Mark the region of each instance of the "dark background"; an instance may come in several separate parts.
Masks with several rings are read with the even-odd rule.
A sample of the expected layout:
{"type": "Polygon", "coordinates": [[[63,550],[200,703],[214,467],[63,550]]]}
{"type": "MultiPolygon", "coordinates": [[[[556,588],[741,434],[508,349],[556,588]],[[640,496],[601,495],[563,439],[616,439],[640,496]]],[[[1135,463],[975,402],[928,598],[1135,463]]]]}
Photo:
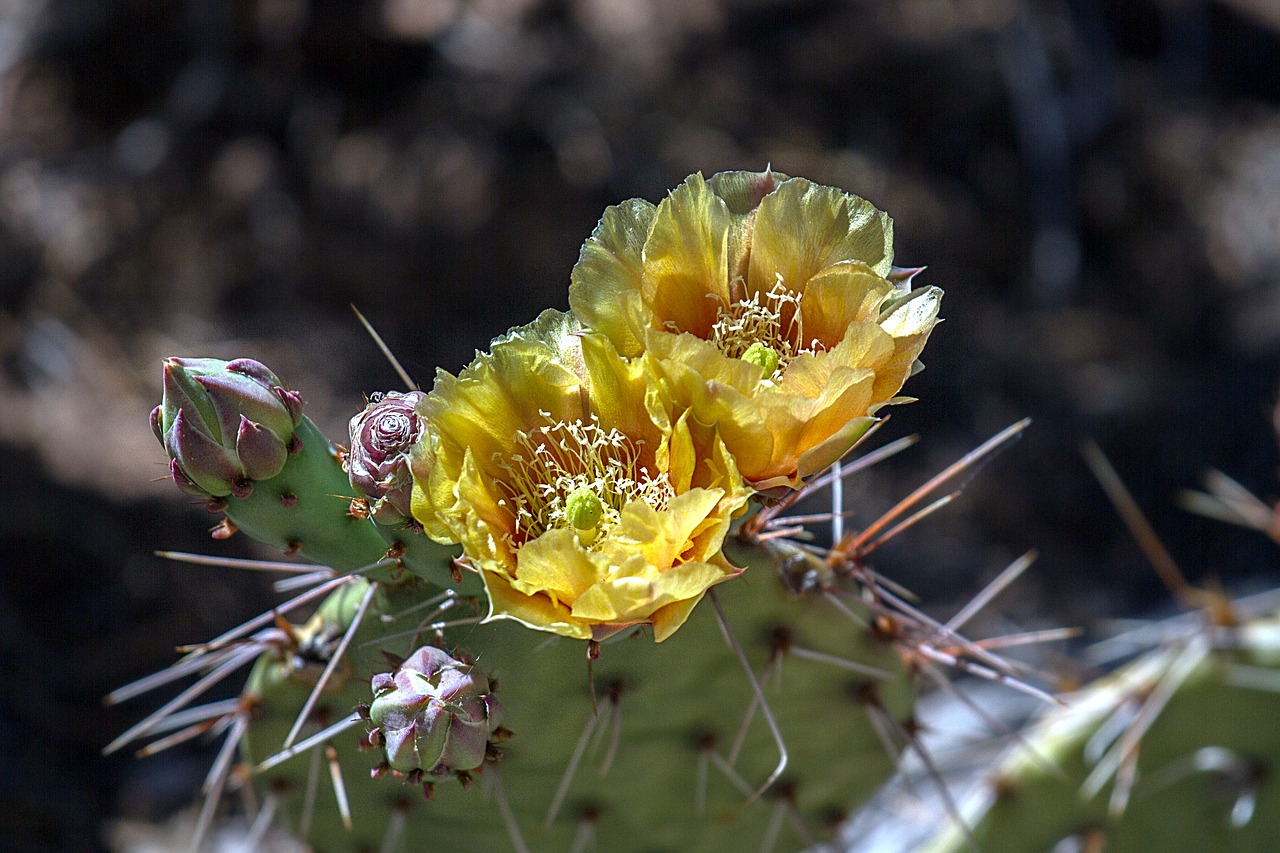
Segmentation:
{"type": "Polygon", "coordinates": [[[1241,590],[1275,585],[1276,551],[1262,536],[1182,513],[1175,495],[1214,465],[1266,498],[1276,493],[1277,450],[1269,419],[1280,375],[1280,12],[1266,0],[923,0],[789,3],[776,0],[53,0],[0,3],[0,573],[0,850],[99,850],[107,818],[160,818],[186,802],[210,755],[198,746],[140,763],[97,751],[157,700],[102,710],[103,693],[172,660],[174,644],[205,638],[258,611],[270,598],[263,580],[165,564],[150,555],[156,547],[247,554],[250,544],[207,540],[214,519],[163,482],[163,456],[147,425],[166,354],[258,357],[307,397],[309,414],[336,438],[366,394],[398,383],[349,312],[355,302],[422,383],[438,365],[455,371],[493,336],[565,301],[569,270],[604,206],[632,196],[657,200],[691,171],[773,167],[864,195],[895,218],[898,263],[930,266],[922,280],[945,288],[944,317],[909,388],[921,402],[896,409],[880,436],[922,434],[920,446],[850,485],[858,525],[986,437],[1026,414],[1036,420],[1024,439],[983,470],[964,499],[883,550],[878,566],[945,615],[1021,551],[1037,547],[1042,558],[981,631],[1079,624],[1104,634],[1108,616],[1157,616],[1173,608],[1080,460],[1078,441],[1092,435],[1111,457],[1187,573],[1241,590]]]}

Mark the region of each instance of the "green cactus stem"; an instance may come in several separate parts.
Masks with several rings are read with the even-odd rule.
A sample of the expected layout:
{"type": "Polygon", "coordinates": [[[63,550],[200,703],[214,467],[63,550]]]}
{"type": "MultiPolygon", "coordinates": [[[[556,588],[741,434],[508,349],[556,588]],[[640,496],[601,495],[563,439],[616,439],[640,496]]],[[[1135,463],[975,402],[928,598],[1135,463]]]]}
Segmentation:
{"type": "MultiPolygon", "coordinates": [[[[1280,649],[1280,618],[1272,616],[1231,628],[1202,628],[1144,656],[1065,699],[1066,706],[1047,713],[991,772],[964,811],[978,849],[1015,853],[1043,853],[1058,849],[1103,850],[1113,853],[1232,851],[1272,851],[1280,834],[1280,649]]],[[[959,853],[970,849],[970,841],[953,825],[923,848],[931,853],[959,853]]]]}
{"type": "MultiPolygon", "coordinates": [[[[313,761],[302,754],[273,766],[255,779],[263,790],[280,792],[294,828],[310,813],[308,842],[323,852],[380,848],[394,819],[419,850],[509,850],[512,841],[497,800],[503,797],[529,850],[565,851],[584,831],[595,834],[597,849],[660,851],[757,849],[765,836],[778,835],[777,849],[799,849],[829,837],[837,821],[859,805],[894,770],[877,731],[882,725],[909,727],[914,688],[894,647],[818,595],[790,593],[779,580],[779,566],[801,556],[787,545],[745,545],[738,552],[752,557],[749,575],[719,589],[720,601],[758,676],[791,754],[786,774],[760,801],[747,805],[749,791],[769,774],[779,755],[760,713],[756,713],[738,745],[739,728],[754,704],[751,686],[723,639],[712,607],[700,606],[683,629],[659,647],[639,631],[604,644],[594,665],[594,710],[583,643],[534,633],[508,620],[449,628],[435,635],[447,650],[460,649],[495,678],[510,739],[501,743],[502,758],[469,788],[447,780],[433,786],[431,801],[391,777],[369,778],[381,760],[376,751],[360,751],[358,726],[334,736],[331,741],[350,805],[351,829],[346,829],[328,791],[308,808],[313,761]],[[733,753],[735,762],[728,774],[721,768],[733,753]]],[[[341,679],[324,692],[303,737],[347,716],[355,705],[369,702],[368,676],[387,670],[386,655],[404,655],[431,632],[380,641],[420,616],[387,623],[370,615],[354,637],[341,679]]],[[[244,744],[249,761],[261,761],[280,748],[316,678],[287,664],[287,658],[267,652],[246,689],[255,713],[244,744]]],[[[386,616],[413,606],[423,593],[409,585],[376,591],[373,610],[386,616]]]]}

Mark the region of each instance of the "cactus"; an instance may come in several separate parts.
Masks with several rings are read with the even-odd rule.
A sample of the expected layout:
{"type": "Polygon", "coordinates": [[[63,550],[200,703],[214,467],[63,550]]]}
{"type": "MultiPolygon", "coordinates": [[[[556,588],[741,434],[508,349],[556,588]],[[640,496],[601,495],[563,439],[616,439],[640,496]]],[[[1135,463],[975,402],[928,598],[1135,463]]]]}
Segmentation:
{"type": "MultiPolygon", "coordinates": [[[[858,536],[842,536],[838,501],[832,514],[834,548],[816,549],[787,510],[808,493],[842,486],[838,460],[871,433],[880,407],[909,401],[899,395],[936,320],[941,291],[911,286],[917,270],[892,267],[890,220],[861,198],[767,171],[691,177],[658,206],[636,200],[608,210],[574,269],[568,314],[551,312],[499,339],[456,377],[442,371],[430,393],[375,395],[351,423],[349,452],[334,447],[301,412],[302,399],[257,362],[173,358],[166,363],[165,400],[152,417],[178,485],[227,515],[215,536],[241,532],[317,565],[284,585],[303,590],[278,608],[191,651],[172,669],[112,694],[115,702],[190,674],[200,680],[107,747],[155,736],[146,753],[211,730],[228,734],[205,784],[197,847],[228,785],[251,785],[259,794],[261,828],[275,819],[318,850],[578,850],[799,849],[821,841],[893,771],[899,752],[915,745],[915,675],[944,663],[1017,684],[1003,661],[916,611],[864,565],[874,547],[927,512],[900,520],[925,489],[858,536]],[[239,701],[187,708],[210,684],[253,665],[239,701]]],[[[901,444],[864,456],[867,465],[901,444]]]]}
{"type": "Polygon", "coordinates": [[[952,825],[919,849],[937,853],[977,849],[1033,853],[1060,849],[1129,851],[1271,851],[1280,835],[1280,783],[1273,772],[1280,758],[1280,735],[1274,723],[1280,711],[1280,618],[1265,615],[1236,626],[1197,627],[1065,698],[1066,706],[1045,715],[985,777],[963,812],[967,827],[952,825]]]}
{"type": "MultiPolygon", "coordinates": [[[[1128,654],[1133,646],[1158,641],[1122,667],[1063,697],[1063,706],[1042,714],[975,786],[962,818],[912,848],[934,853],[956,853],[973,848],[1025,853],[1065,849],[1114,853],[1274,850],[1280,835],[1280,732],[1274,724],[1280,712],[1280,616],[1273,612],[1273,594],[1235,602],[1216,589],[1197,589],[1187,582],[1112,467],[1094,444],[1083,448],[1097,478],[1175,597],[1196,611],[1179,618],[1095,646],[1095,657],[1114,658],[1113,646],[1128,654]]],[[[1210,493],[1193,493],[1186,503],[1191,509],[1274,534],[1275,511],[1220,473],[1209,476],[1210,493]]]]}
{"type": "MultiPolygon", "coordinates": [[[[1204,623],[1058,701],[1020,680],[1020,670],[957,633],[972,607],[943,625],[924,615],[865,562],[878,545],[951,499],[916,508],[932,490],[1021,432],[1016,423],[857,533],[842,532],[842,459],[875,429],[878,409],[895,403],[936,320],[940,290],[911,287],[919,270],[893,267],[889,220],[860,198],[770,172],[691,177],[658,206],[635,200],[607,210],[572,273],[569,313],[550,311],[500,337],[457,376],[440,370],[432,390],[372,395],[349,425],[350,449],[335,447],[302,412],[303,397],[253,359],[169,358],[152,424],[178,488],[226,514],[214,537],[241,532],[315,565],[282,584],[297,593],[281,606],[193,650],[167,671],[115,692],[113,702],[192,674],[199,679],[107,747],[152,737],[144,754],[211,731],[227,735],[205,784],[193,846],[198,848],[230,786],[250,786],[260,804],[254,834],[276,822],[318,851],[472,850],[571,851],[795,850],[826,842],[912,751],[942,784],[918,735],[917,680],[938,681],[945,666],[1047,699],[1051,708],[988,773],[964,810],[941,788],[952,822],[923,843],[925,851],[1270,850],[1279,834],[1280,616],[1247,617],[1223,596],[1190,588],[1162,552],[1152,558],[1181,602],[1204,612],[1204,623]],[[830,485],[832,547],[816,548],[791,506],[830,485]],[[191,706],[212,684],[249,668],[239,700],[191,706]]],[[[1221,476],[1191,505],[1274,534],[1276,513],[1221,476]]],[[[1143,543],[1155,541],[1131,498],[1094,452],[1099,477],[1143,543]]],[[[846,463],[859,468],[902,446],[896,443],[846,463]]],[[[996,590],[1031,562],[1021,559],[991,587],[996,590]]]]}
{"type": "MultiPolygon", "coordinates": [[[[256,360],[167,359],[163,402],[151,415],[176,485],[226,515],[214,537],[240,532],[316,565],[281,583],[297,593],[275,609],[191,650],[171,669],[116,691],[114,702],[193,674],[198,680],[107,747],[152,737],[144,754],[211,732],[227,735],[206,781],[192,848],[198,849],[229,786],[249,786],[259,804],[249,844],[274,821],[318,851],[474,850],[563,851],[795,850],[826,842],[913,750],[940,783],[914,712],[919,676],[937,683],[945,666],[1047,699],[1051,709],[995,767],[963,813],[941,787],[952,823],[926,842],[928,851],[1269,850],[1280,833],[1280,738],[1271,724],[1280,708],[1280,616],[1244,618],[1225,598],[1192,590],[1162,558],[1156,564],[1184,603],[1204,609],[1206,626],[1182,635],[1058,702],[1019,678],[1021,671],[957,632],[976,604],[944,624],[931,620],[866,565],[872,551],[953,497],[916,508],[937,487],[1017,435],[1026,422],[1009,427],[858,532],[843,533],[842,466],[864,467],[904,445],[901,441],[841,463],[874,430],[881,407],[910,401],[899,395],[937,318],[940,290],[912,286],[921,269],[893,267],[890,221],[861,198],[767,171],[691,177],[658,206],[637,199],[607,210],[572,272],[568,314],[551,311],[500,338],[457,376],[441,371],[431,392],[373,394],[350,423],[348,451],[333,445],[303,413],[303,398],[256,360]],[[832,547],[816,548],[791,506],[830,485],[832,547]],[[239,700],[192,706],[213,683],[249,668],[239,700]]],[[[1274,534],[1274,512],[1219,482],[1193,505],[1274,534]]],[[[1031,562],[1024,557],[991,586],[997,591],[1031,562]]],[[[1126,495],[1116,503],[1149,542],[1126,495]]],[[[1010,642],[1063,636],[1043,631],[1010,642]]]]}

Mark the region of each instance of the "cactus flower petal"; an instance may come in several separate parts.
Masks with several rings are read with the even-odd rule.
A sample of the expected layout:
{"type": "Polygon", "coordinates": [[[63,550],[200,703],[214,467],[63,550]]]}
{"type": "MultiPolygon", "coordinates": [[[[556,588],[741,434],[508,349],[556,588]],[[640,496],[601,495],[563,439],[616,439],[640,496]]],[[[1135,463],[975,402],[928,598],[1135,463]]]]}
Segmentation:
{"type": "Polygon", "coordinates": [[[483,575],[490,602],[490,618],[510,618],[535,628],[581,639],[601,639],[629,626],[652,624],[659,640],[671,634],[710,585],[735,577],[739,571],[717,556],[732,519],[751,495],[714,429],[701,428],[655,393],[648,361],[622,358],[605,337],[583,334],[570,316],[546,311],[533,325],[513,330],[457,377],[442,373],[420,408],[428,424],[428,437],[414,448],[414,514],[439,541],[461,542],[466,560],[483,575]]]}
{"type": "Polygon", "coordinates": [[[645,218],[631,217],[628,232],[619,227],[619,215],[603,221],[584,250],[571,282],[570,305],[588,330],[611,338],[626,356],[646,355],[675,409],[690,409],[699,425],[715,426],[747,482],[758,490],[795,487],[845,453],[870,427],[880,407],[909,400],[896,394],[918,365],[918,357],[937,319],[941,292],[935,288],[910,289],[916,270],[901,271],[892,264],[892,223],[886,215],[858,196],[766,171],[690,177],[649,214],[642,204],[619,209],[645,211],[645,218]],[[643,241],[636,235],[646,218],[650,227],[643,241]]]}

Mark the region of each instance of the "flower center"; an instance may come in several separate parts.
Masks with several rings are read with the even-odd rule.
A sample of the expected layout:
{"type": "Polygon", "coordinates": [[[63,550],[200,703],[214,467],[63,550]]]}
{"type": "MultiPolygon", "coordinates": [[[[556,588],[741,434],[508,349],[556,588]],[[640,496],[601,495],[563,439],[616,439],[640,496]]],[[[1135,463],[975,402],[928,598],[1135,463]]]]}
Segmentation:
{"type": "Polygon", "coordinates": [[[404,412],[392,411],[383,414],[376,420],[371,438],[374,447],[388,454],[405,450],[416,441],[416,418],[404,412]]]}
{"type": "Polygon", "coordinates": [[[728,357],[742,359],[761,368],[764,380],[778,381],[792,359],[801,354],[814,352],[822,345],[816,340],[804,344],[802,306],[803,293],[794,293],[786,287],[780,277],[767,293],[756,291],[752,295],[719,309],[716,322],[711,329],[710,342],[728,357]]]}
{"type": "Polygon", "coordinates": [[[550,421],[550,413],[540,413],[549,423],[529,431],[515,433],[512,452],[494,455],[495,466],[506,475],[502,485],[508,497],[500,502],[515,516],[515,535],[508,540],[515,548],[551,529],[568,528],[576,531],[585,546],[595,545],[620,518],[621,511],[631,500],[642,500],[657,510],[664,509],[675,494],[666,473],[653,474],[640,462],[640,449],[644,440],[632,439],[616,429],[604,430],[593,414],[589,421],[550,421]]]}

